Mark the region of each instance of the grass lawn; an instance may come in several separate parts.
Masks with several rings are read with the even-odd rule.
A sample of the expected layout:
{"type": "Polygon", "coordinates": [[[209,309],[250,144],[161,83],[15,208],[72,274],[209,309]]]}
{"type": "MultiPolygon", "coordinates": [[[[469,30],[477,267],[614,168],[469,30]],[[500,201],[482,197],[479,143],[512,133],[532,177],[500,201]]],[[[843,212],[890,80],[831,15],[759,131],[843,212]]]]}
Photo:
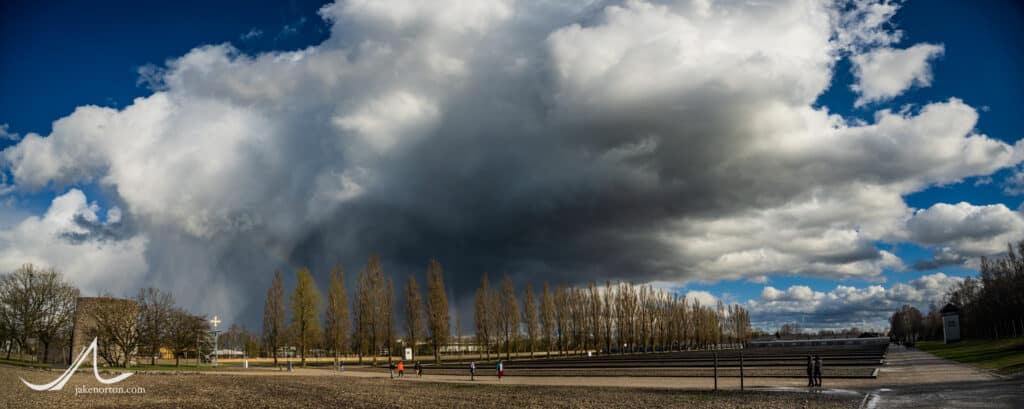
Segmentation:
{"type": "Polygon", "coordinates": [[[992,370],[1001,374],[1019,376],[1024,374],[1024,337],[1015,337],[996,340],[967,340],[952,344],[944,344],[940,341],[926,341],[918,342],[916,346],[922,350],[941,357],[973,365],[980,368],[992,370]]]}
{"type": "Polygon", "coordinates": [[[49,368],[52,366],[49,364],[30,361],[14,360],[0,359],[0,364],[15,366],[24,367],[45,368],[49,368]]]}
{"type": "Polygon", "coordinates": [[[205,363],[197,368],[194,361],[189,364],[182,362],[181,366],[169,365],[155,365],[141,364],[133,365],[127,369],[123,368],[106,368],[113,370],[120,370],[131,371],[135,370],[148,371],[198,371],[221,370],[232,368],[241,368],[241,366],[229,365],[220,364],[216,369],[209,364],[205,363]]]}

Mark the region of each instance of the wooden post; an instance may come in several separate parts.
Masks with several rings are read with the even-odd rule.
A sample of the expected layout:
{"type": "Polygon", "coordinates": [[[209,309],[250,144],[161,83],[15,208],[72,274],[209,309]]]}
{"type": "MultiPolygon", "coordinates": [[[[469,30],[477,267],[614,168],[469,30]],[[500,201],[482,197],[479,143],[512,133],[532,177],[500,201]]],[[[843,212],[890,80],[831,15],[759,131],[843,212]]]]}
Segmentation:
{"type": "Polygon", "coordinates": [[[714,391],[718,391],[718,354],[717,351],[714,355],[714,391]]]}
{"type": "Polygon", "coordinates": [[[745,390],[744,389],[744,366],[743,353],[741,350],[740,355],[740,371],[741,391],[745,390]]]}

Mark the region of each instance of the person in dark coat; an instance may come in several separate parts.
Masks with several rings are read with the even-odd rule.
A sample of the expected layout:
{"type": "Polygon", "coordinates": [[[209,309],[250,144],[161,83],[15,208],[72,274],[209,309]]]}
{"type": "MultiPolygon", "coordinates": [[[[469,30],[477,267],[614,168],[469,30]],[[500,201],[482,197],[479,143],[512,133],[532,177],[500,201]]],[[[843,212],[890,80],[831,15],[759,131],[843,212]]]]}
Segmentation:
{"type": "Polygon", "coordinates": [[[471,377],[471,381],[475,380],[475,375],[476,367],[475,362],[471,362],[469,368],[471,377]]]}
{"type": "Polygon", "coordinates": [[[419,361],[416,361],[414,367],[418,377],[422,377],[422,367],[419,361]]]}
{"type": "Polygon", "coordinates": [[[822,381],[823,361],[820,356],[815,356],[814,365],[814,370],[815,386],[822,387],[822,381]]]}
{"type": "Polygon", "coordinates": [[[815,384],[814,375],[814,367],[812,357],[811,355],[808,355],[806,365],[807,386],[812,388],[815,384]]]}

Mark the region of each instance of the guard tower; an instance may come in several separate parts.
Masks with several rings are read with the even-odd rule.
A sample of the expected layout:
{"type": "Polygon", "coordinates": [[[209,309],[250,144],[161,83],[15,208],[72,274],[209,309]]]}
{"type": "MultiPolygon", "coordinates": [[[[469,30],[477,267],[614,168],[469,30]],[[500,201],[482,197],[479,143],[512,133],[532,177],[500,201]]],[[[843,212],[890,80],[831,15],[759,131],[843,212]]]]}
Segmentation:
{"type": "Polygon", "coordinates": [[[944,343],[948,344],[960,341],[960,328],[959,317],[961,309],[956,304],[949,303],[940,310],[943,317],[943,327],[944,343]]]}

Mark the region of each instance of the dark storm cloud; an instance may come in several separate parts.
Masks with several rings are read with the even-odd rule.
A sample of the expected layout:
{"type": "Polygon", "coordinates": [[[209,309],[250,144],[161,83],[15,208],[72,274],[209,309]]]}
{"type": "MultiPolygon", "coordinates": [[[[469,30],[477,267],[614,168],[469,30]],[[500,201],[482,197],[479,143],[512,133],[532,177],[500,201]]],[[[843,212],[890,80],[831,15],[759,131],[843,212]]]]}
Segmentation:
{"type": "MultiPolygon", "coordinates": [[[[905,240],[909,210],[901,196],[931,186],[989,173],[1018,162],[1017,148],[973,132],[978,113],[956,98],[901,112],[879,111],[873,123],[849,122],[814,103],[829,86],[836,59],[896,40],[884,26],[895,8],[780,1],[764,7],[693,2],[597,2],[585,5],[538,2],[470,1],[437,8],[411,0],[333,3],[320,12],[333,31],[324,43],[294,52],[245,55],[229,45],[204,46],[141,74],[156,92],[121,110],[89,106],[57,121],[50,136],[30,135],[2,154],[18,187],[28,189],[99,179],[131,217],[135,239],[147,243],[137,282],[168,287],[196,308],[255,320],[272,271],[310,267],[324,287],[329,269],[342,262],[351,283],[371,253],[383,256],[385,270],[399,281],[410,273],[422,274],[429,258],[440,260],[456,298],[470,297],[482,272],[511,275],[517,283],[545,281],[572,285],[609,279],[641,282],[739,279],[770,274],[799,274],[829,278],[873,278],[903,262],[874,243],[905,240]]],[[[86,245],[119,233],[85,225],[74,239],[86,245]]]]}

